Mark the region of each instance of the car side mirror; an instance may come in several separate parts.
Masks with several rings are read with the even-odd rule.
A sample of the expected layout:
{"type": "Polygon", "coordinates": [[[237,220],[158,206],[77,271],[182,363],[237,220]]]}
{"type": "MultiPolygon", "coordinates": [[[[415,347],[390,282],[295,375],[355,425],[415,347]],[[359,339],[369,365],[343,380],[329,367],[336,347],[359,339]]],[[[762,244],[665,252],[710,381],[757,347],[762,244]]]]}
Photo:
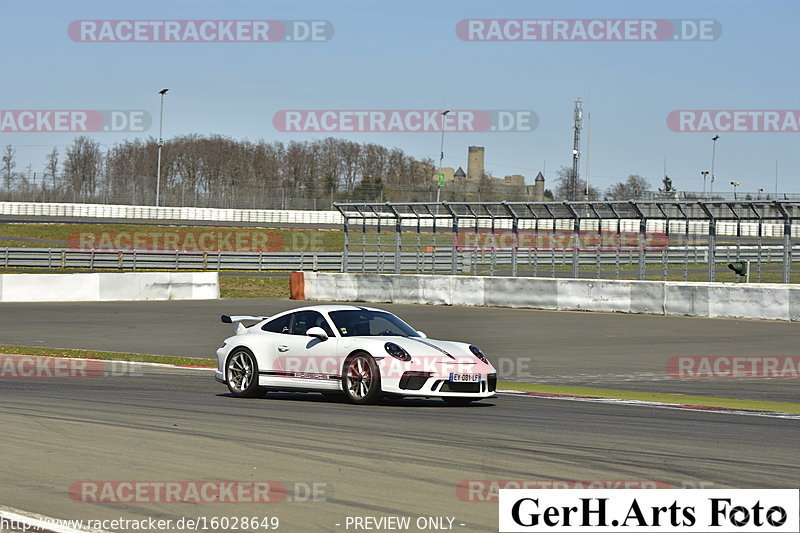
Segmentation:
{"type": "Polygon", "coordinates": [[[318,338],[323,341],[328,339],[328,335],[323,328],[319,327],[312,327],[307,330],[306,335],[313,337],[318,338]]]}
{"type": "Polygon", "coordinates": [[[427,336],[423,331],[419,331],[418,329],[417,333],[423,338],[427,338],[427,336]]]}

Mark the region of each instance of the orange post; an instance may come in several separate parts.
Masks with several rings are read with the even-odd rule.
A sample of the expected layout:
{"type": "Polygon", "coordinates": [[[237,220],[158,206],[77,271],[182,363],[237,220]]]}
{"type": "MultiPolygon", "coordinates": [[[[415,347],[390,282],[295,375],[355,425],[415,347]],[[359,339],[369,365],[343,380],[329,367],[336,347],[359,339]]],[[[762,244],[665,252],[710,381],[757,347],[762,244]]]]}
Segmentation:
{"type": "Polygon", "coordinates": [[[290,272],[290,299],[295,300],[305,300],[304,289],[304,272],[290,272]]]}

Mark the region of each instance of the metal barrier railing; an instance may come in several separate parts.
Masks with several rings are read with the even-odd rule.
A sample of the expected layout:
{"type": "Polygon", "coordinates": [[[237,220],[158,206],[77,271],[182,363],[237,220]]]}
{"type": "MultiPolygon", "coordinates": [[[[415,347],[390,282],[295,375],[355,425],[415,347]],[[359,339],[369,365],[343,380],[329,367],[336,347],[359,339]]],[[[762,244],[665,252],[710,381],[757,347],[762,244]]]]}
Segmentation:
{"type": "MultiPolygon", "coordinates": [[[[793,239],[800,237],[800,201],[714,201],[708,202],[650,201],[645,202],[538,202],[353,203],[335,204],[343,218],[344,243],[342,270],[347,272],[360,270],[350,261],[355,255],[378,251],[383,254],[447,254],[451,261],[450,274],[460,273],[458,257],[463,255],[474,273],[494,274],[507,269],[510,276],[538,274],[540,259],[552,262],[551,275],[557,276],[554,257],[559,256],[563,265],[569,264],[571,277],[606,277],[603,267],[613,256],[616,266],[616,278],[621,276],[621,265],[636,266],[636,280],[652,277],[647,267],[659,253],[665,280],[676,274],[670,270],[682,271],[684,280],[702,264],[706,280],[715,281],[721,261],[753,261],[755,277],[761,281],[762,273],[780,267],[780,282],[790,283],[793,264],[793,239]],[[594,274],[584,268],[592,255],[597,266],[594,274]],[[702,261],[698,261],[697,250],[705,250],[702,261]]],[[[382,271],[403,272],[401,263],[393,261],[382,271]]]]}
{"type": "MultiPolygon", "coordinates": [[[[0,268],[10,269],[140,270],[231,270],[257,272],[318,271],[343,271],[344,252],[313,252],[309,251],[261,252],[172,251],[40,248],[10,248],[0,248],[0,268]]],[[[510,251],[477,247],[453,251],[448,246],[422,251],[402,251],[398,259],[392,244],[379,251],[351,251],[348,256],[350,272],[389,272],[450,274],[455,259],[457,273],[509,275],[514,258],[510,251]]],[[[688,265],[706,264],[708,260],[708,247],[694,246],[686,249],[672,248],[644,252],[644,264],[649,278],[696,280],[698,267],[690,269],[688,265]]],[[[579,271],[583,277],[622,279],[637,276],[638,249],[618,250],[611,251],[579,251],[578,258],[579,271]]],[[[780,272],[783,255],[783,246],[764,246],[759,249],[753,246],[717,245],[716,259],[719,270],[726,271],[725,263],[736,260],[750,261],[760,266],[754,273],[753,281],[779,281],[760,277],[762,272],[772,278],[780,272]]],[[[571,277],[574,258],[571,250],[539,250],[535,253],[530,249],[516,255],[519,275],[571,277]]],[[[794,245],[792,257],[800,257],[800,245],[794,245]]]]}
{"type": "MultiPolygon", "coordinates": [[[[258,272],[317,271],[342,271],[342,252],[324,252],[302,251],[268,252],[165,251],[138,250],[35,248],[0,248],[0,268],[11,269],[62,269],[135,271],[140,270],[232,270],[258,272]]],[[[410,253],[402,253],[396,265],[403,271],[410,271],[421,267],[426,270],[443,273],[449,271],[452,261],[445,250],[437,254],[432,253],[421,255],[410,253]]],[[[398,256],[392,253],[380,252],[370,252],[366,254],[356,254],[349,259],[356,268],[369,272],[375,272],[394,267],[398,256]]],[[[465,261],[463,254],[458,254],[457,264],[461,265],[465,261]]]]}

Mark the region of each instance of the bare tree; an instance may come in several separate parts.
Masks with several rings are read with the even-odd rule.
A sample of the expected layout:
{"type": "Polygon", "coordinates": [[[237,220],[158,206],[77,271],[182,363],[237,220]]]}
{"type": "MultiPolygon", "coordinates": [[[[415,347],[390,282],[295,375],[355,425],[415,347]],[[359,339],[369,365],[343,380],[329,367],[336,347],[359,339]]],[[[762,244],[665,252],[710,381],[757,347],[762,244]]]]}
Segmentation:
{"type": "Polygon", "coordinates": [[[57,177],[59,161],[59,156],[58,149],[54,147],[52,151],[46,156],[45,173],[43,177],[43,185],[47,176],[52,177],[53,191],[57,190],[57,177]]]}
{"type": "Polygon", "coordinates": [[[609,187],[606,192],[606,197],[612,200],[639,200],[645,197],[650,190],[650,186],[646,179],[638,175],[629,175],[625,182],[619,182],[609,187]]]}
{"type": "Polygon", "coordinates": [[[82,197],[93,196],[97,188],[98,181],[102,168],[102,159],[99,143],[85,136],[80,136],[74,140],[72,145],[67,150],[64,166],[64,174],[73,191],[73,198],[77,195],[82,197]]]}
{"type": "Polygon", "coordinates": [[[13,170],[16,166],[15,157],[16,150],[10,145],[6,145],[2,157],[2,169],[5,175],[6,187],[6,192],[10,194],[11,190],[11,185],[14,175],[13,170]]]}
{"type": "MultiPolygon", "coordinates": [[[[238,140],[218,135],[204,136],[194,134],[172,138],[165,142],[162,154],[161,189],[164,205],[186,205],[247,208],[273,208],[287,199],[320,200],[351,200],[357,187],[359,196],[397,200],[412,199],[427,200],[433,183],[434,162],[429,159],[418,160],[399,149],[332,138],[310,141],[294,141],[290,143],[238,140]]],[[[156,184],[157,139],[135,139],[122,141],[103,152],[98,143],[86,137],[78,137],[63,155],[55,148],[46,156],[44,173],[47,185],[62,192],[71,191],[72,200],[93,198],[120,203],[148,203],[154,200],[156,184]]],[[[18,174],[14,173],[14,150],[9,145],[3,158],[7,188],[13,191],[18,174]]]]}
{"type": "Polygon", "coordinates": [[[341,147],[340,152],[341,156],[345,181],[345,187],[347,191],[352,191],[359,176],[360,168],[360,154],[362,147],[357,143],[350,141],[343,141],[341,147]]]}
{"type": "MultiPolygon", "coordinates": [[[[581,182],[578,177],[574,174],[572,169],[563,165],[557,172],[557,176],[556,180],[557,184],[555,192],[556,198],[565,201],[579,201],[586,200],[586,191],[585,182],[581,182]]],[[[599,199],[599,190],[590,185],[588,192],[588,200],[592,201],[599,199]]]]}

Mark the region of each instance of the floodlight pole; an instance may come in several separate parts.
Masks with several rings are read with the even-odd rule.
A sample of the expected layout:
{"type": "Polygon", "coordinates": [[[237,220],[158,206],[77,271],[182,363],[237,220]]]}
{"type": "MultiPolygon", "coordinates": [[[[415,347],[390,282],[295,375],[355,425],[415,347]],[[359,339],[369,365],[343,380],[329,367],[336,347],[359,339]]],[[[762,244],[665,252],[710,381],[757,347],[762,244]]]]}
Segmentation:
{"type": "Polygon", "coordinates": [[[161,164],[163,141],[162,134],[163,124],[164,95],[168,92],[169,88],[165,88],[158,92],[161,96],[159,130],[158,146],[157,169],[157,181],[156,200],[155,205],[159,207],[160,197],[161,164]]]}
{"type": "Polygon", "coordinates": [[[437,179],[437,190],[436,203],[438,204],[440,201],[440,196],[441,188],[443,184],[444,180],[443,163],[443,156],[444,158],[443,148],[445,129],[445,116],[449,114],[450,110],[446,110],[441,112],[441,131],[440,154],[440,158],[439,171],[437,179]]]}
{"type": "Polygon", "coordinates": [[[712,153],[711,174],[710,186],[709,190],[710,194],[713,194],[713,186],[715,179],[715,157],[716,143],[720,137],[717,133],[712,139],[713,143],[712,153]]]}

